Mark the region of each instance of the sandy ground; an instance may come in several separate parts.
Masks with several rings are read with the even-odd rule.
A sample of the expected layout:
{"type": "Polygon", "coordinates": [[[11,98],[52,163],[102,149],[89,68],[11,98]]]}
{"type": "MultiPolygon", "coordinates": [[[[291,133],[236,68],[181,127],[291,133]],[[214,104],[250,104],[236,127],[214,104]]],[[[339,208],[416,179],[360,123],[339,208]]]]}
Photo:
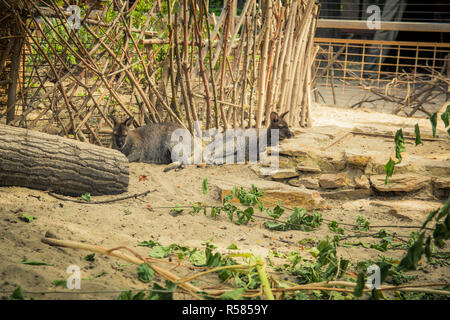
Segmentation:
{"type": "MultiPolygon", "coordinates": [[[[26,293],[25,297],[39,299],[115,299],[123,289],[148,289],[148,285],[139,282],[136,277],[136,267],[112,257],[97,255],[93,263],[83,259],[90,252],[65,248],[52,247],[40,241],[49,230],[60,239],[78,241],[110,248],[120,246],[128,246],[145,257],[150,249],[136,246],[140,241],[155,240],[166,246],[174,243],[202,249],[202,242],[209,239],[222,251],[234,242],[243,252],[254,252],[264,257],[272,250],[286,252],[302,250],[297,241],[308,238],[319,240],[331,234],[326,223],[313,232],[290,231],[284,232],[274,232],[263,228],[263,219],[258,217],[247,225],[235,225],[223,214],[216,219],[201,214],[191,215],[186,212],[176,216],[171,215],[169,207],[200,201],[207,204],[219,205],[219,193],[215,185],[221,182],[241,184],[248,180],[261,180],[247,165],[236,165],[202,168],[190,166],[183,170],[163,173],[164,166],[138,163],[131,163],[130,168],[130,185],[127,195],[153,190],[147,196],[106,204],[81,204],[56,199],[44,192],[18,187],[0,188],[0,297],[5,299],[19,284],[26,293]],[[81,269],[81,278],[88,278],[107,272],[101,277],[82,281],[81,290],[70,290],[52,286],[52,280],[67,279],[66,267],[77,264],[81,269]],[[18,213],[25,213],[38,218],[28,224],[18,219],[18,213]],[[19,263],[23,260],[46,262],[52,266],[36,266],[19,263]],[[205,196],[202,192],[202,180],[208,177],[209,192],[205,196]],[[143,181],[140,176],[147,176],[143,181]],[[149,204],[154,211],[148,209],[149,204]]],[[[352,201],[329,200],[327,209],[322,212],[324,219],[350,223],[354,223],[358,215],[362,215],[374,225],[420,225],[432,207],[440,206],[442,202],[434,201],[425,203],[423,208],[416,208],[415,214],[407,218],[388,214],[377,207],[367,205],[372,199],[352,201]]],[[[417,121],[424,128],[429,126],[428,119],[407,119],[386,114],[357,110],[340,109],[319,106],[313,110],[314,125],[351,127],[358,123],[362,125],[372,125],[412,128],[417,121]]],[[[337,253],[354,262],[370,258],[375,259],[380,254],[396,258],[403,257],[404,250],[391,250],[385,253],[376,250],[359,247],[342,248],[337,253]]],[[[418,283],[450,282],[450,268],[426,265],[424,270],[413,274],[419,275],[418,283]]],[[[401,236],[408,236],[411,229],[387,229],[401,236]]],[[[198,270],[180,267],[173,271],[182,275],[198,270]]],[[[115,198],[110,196],[92,198],[95,201],[115,198]]],[[[218,284],[217,280],[208,280],[210,285],[218,284]]],[[[186,298],[182,294],[177,298],[186,298]]]]}

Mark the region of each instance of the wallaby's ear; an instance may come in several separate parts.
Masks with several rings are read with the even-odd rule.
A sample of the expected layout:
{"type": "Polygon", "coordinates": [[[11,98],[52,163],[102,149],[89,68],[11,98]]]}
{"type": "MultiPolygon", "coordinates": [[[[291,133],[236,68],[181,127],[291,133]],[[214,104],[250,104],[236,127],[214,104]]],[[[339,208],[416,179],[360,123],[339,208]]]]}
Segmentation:
{"type": "Polygon", "coordinates": [[[133,122],[133,118],[131,117],[130,117],[124,121],[124,124],[128,127],[130,127],[133,122]]]}
{"type": "Polygon", "coordinates": [[[289,112],[289,111],[284,112],[281,116],[281,118],[285,119],[283,118],[287,115],[286,114],[290,113],[289,112]]]}
{"type": "Polygon", "coordinates": [[[270,117],[271,123],[274,123],[279,121],[279,115],[275,112],[271,112],[270,117]]]}

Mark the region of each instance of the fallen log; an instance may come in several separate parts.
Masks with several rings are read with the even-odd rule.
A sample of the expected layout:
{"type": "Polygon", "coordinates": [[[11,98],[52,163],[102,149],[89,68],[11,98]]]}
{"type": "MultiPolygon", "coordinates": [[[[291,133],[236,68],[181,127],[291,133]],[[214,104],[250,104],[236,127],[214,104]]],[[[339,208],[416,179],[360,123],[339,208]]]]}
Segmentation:
{"type": "Polygon", "coordinates": [[[87,193],[94,195],[106,195],[123,193],[127,191],[129,180],[129,162],[123,154],[116,150],[101,147],[57,136],[34,131],[0,124],[0,186],[20,186],[35,189],[46,190],[66,195],[77,196],[87,193]]]}

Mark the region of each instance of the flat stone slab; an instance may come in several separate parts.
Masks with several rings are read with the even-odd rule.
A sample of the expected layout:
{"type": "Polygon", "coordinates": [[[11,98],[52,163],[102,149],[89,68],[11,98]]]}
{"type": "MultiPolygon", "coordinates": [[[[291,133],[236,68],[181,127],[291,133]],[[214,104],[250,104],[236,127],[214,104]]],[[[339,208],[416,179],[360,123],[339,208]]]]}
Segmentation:
{"type": "Polygon", "coordinates": [[[430,160],[425,165],[425,170],[431,174],[432,175],[440,177],[450,177],[450,158],[448,161],[430,160]]]}
{"type": "Polygon", "coordinates": [[[430,212],[438,208],[442,207],[442,203],[432,201],[410,200],[389,200],[387,201],[370,201],[369,205],[373,207],[379,208],[379,212],[383,214],[387,214],[400,219],[405,220],[423,222],[430,212]]]}
{"type": "Polygon", "coordinates": [[[344,173],[332,174],[323,174],[319,176],[319,184],[321,188],[328,189],[334,189],[347,186],[349,182],[347,173],[343,172],[344,173]]]}
{"type": "Polygon", "coordinates": [[[450,189],[450,177],[446,177],[444,178],[438,178],[432,179],[435,181],[433,181],[435,188],[442,189],[450,189]]]}
{"type": "Polygon", "coordinates": [[[439,198],[445,199],[449,197],[450,197],[450,177],[446,177],[444,178],[434,178],[433,181],[434,191],[434,195],[438,197],[439,198]]]}
{"type": "Polygon", "coordinates": [[[385,185],[385,175],[374,175],[370,176],[370,180],[371,184],[377,191],[382,192],[410,192],[419,190],[431,183],[431,179],[432,178],[416,174],[395,174],[395,171],[393,175],[389,180],[389,184],[385,185]]]}
{"type": "Polygon", "coordinates": [[[318,163],[322,171],[327,172],[337,172],[341,171],[345,169],[347,164],[344,156],[344,152],[323,152],[314,156],[316,156],[318,160],[318,163]]]}
{"type": "Polygon", "coordinates": [[[362,189],[370,189],[370,183],[368,178],[366,178],[368,177],[364,175],[360,177],[355,177],[355,179],[354,179],[356,187],[362,189]]]}
{"type": "Polygon", "coordinates": [[[364,170],[367,165],[372,159],[373,158],[369,155],[365,154],[359,154],[351,152],[346,151],[345,153],[345,157],[347,162],[350,166],[356,167],[361,169],[364,170]]]}
{"type": "MultiPolygon", "coordinates": [[[[303,187],[293,187],[282,183],[265,180],[259,180],[257,181],[247,181],[246,184],[241,186],[247,189],[251,189],[252,184],[258,187],[259,190],[264,191],[264,195],[260,198],[264,205],[269,207],[273,207],[277,205],[279,200],[282,205],[289,207],[294,207],[294,206],[306,209],[306,210],[321,209],[325,208],[325,201],[316,190],[309,190],[303,187]]],[[[228,183],[214,183],[219,190],[220,200],[222,203],[225,196],[231,195],[233,186],[228,183]]],[[[229,202],[236,204],[240,204],[240,200],[236,197],[229,202]]]]}
{"type": "Polygon", "coordinates": [[[373,194],[371,189],[360,189],[346,188],[348,189],[343,189],[328,191],[321,191],[320,194],[323,198],[341,200],[351,200],[364,199],[369,197],[373,194]]]}
{"type": "Polygon", "coordinates": [[[300,187],[304,186],[305,187],[309,189],[313,189],[316,190],[320,188],[318,178],[309,177],[305,178],[301,178],[301,177],[297,179],[292,179],[288,181],[288,184],[293,186],[300,187]]]}
{"type": "Polygon", "coordinates": [[[297,167],[296,165],[296,170],[301,172],[316,173],[320,173],[321,171],[321,169],[317,166],[308,166],[298,165],[297,167]]]}
{"type": "Polygon", "coordinates": [[[282,180],[297,177],[301,174],[294,169],[290,168],[291,169],[279,169],[274,173],[270,175],[272,179],[277,180],[282,180]]]}

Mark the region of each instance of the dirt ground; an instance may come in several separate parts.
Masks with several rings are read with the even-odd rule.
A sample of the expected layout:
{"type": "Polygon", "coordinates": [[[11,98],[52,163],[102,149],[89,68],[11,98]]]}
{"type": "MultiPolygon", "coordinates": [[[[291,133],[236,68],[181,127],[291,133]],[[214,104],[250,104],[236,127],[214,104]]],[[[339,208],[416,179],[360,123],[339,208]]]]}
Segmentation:
{"type": "MultiPolygon", "coordinates": [[[[235,165],[201,168],[189,166],[182,171],[163,173],[163,165],[131,163],[129,192],[125,196],[152,190],[147,196],[105,204],[81,204],[56,199],[44,192],[20,187],[0,188],[0,296],[5,300],[17,286],[22,286],[26,298],[43,299],[114,299],[124,289],[149,289],[148,285],[136,280],[136,267],[112,257],[97,255],[93,263],[83,259],[90,252],[65,248],[52,247],[40,241],[49,230],[60,239],[77,241],[109,248],[126,245],[145,257],[150,249],[136,246],[140,241],[155,240],[166,246],[175,243],[195,248],[203,248],[202,242],[211,238],[219,251],[223,251],[234,242],[242,252],[254,252],[266,258],[271,250],[280,252],[301,251],[298,241],[309,238],[319,240],[332,233],[325,222],[314,232],[290,231],[278,232],[265,229],[262,225],[265,220],[257,217],[247,225],[235,225],[223,214],[216,219],[200,214],[190,215],[186,211],[176,217],[168,213],[175,204],[185,205],[199,201],[206,204],[219,205],[219,191],[216,185],[224,182],[242,186],[246,181],[262,179],[247,165],[235,165]],[[81,269],[81,278],[88,278],[107,272],[102,276],[81,282],[81,291],[52,286],[52,280],[68,278],[66,270],[69,265],[78,265],[81,269]],[[25,213],[38,218],[28,223],[18,219],[18,213],[25,213]],[[52,266],[36,266],[19,263],[23,260],[46,262],[52,266]],[[202,192],[202,182],[207,176],[209,191],[205,196],[202,192]],[[146,181],[139,178],[146,175],[146,181]],[[148,209],[149,204],[154,211],[148,209]]],[[[324,219],[353,224],[359,214],[363,216],[373,225],[416,226],[421,224],[431,209],[441,206],[443,202],[438,200],[421,201],[419,206],[406,199],[398,199],[413,211],[410,215],[392,215],[373,203],[377,197],[351,201],[327,200],[327,208],[322,211],[324,219]]],[[[316,129],[320,126],[351,128],[356,124],[380,127],[411,128],[418,122],[422,128],[430,128],[429,120],[425,119],[410,119],[374,112],[318,106],[312,112],[313,125],[316,129]]],[[[386,253],[361,247],[339,247],[338,254],[354,262],[370,258],[375,259],[381,254],[395,258],[402,258],[405,250],[390,250],[386,253]]],[[[450,267],[441,267],[426,265],[423,271],[415,272],[420,278],[414,283],[450,282],[450,267]]],[[[367,137],[354,135],[351,140],[341,142],[333,148],[354,149],[367,142],[367,137]]],[[[422,148],[414,151],[424,156],[435,151],[444,154],[450,155],[450,142],[440,143],[440,150],[430,150],[430,144],[425,143],[422,148]]],[[[412,229],[385,228],[407,238],[412,229]]],[[[199,270],[179,267],[173,271],[182,275],[199,270]]],[[[93,201],[113,199],[113,196],[93,197],[93,201]]],[[[170,264],[160,264],[166,268],[172,268],[170,264]]],[[[209,285],[218,285],[217,280],[209,285]]],[[[301,254],[308,257],[308,251],[301,254]]]]}

